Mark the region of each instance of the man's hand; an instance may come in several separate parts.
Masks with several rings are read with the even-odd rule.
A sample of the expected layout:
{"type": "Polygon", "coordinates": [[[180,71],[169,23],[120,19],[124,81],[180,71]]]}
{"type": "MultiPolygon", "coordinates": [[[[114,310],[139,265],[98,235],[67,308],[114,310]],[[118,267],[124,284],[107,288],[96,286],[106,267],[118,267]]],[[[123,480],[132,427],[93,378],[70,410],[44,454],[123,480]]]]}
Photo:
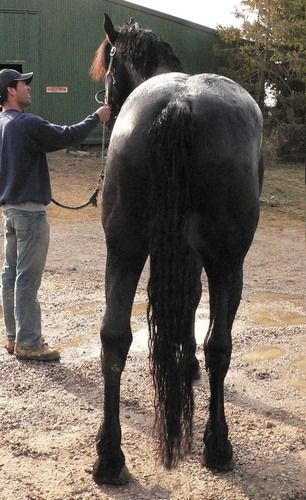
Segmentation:
{"type": "Polygon", "coordinates": [[[103,105],[103,106],[97,109],[96,112],[98,115],[101,122],[106,123],[109,121],[111,114],[111,110],[110,106],[106,105],[103,105]]]}

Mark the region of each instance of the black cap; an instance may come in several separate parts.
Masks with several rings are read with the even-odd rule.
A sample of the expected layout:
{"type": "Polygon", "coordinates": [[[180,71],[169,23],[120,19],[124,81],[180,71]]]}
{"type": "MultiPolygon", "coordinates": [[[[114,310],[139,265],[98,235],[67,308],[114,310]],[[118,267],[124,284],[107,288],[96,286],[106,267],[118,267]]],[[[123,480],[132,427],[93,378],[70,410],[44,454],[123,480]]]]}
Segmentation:
{"type": "Polygon", "coordinates": [[[0,72],[0,95],[3,91],[11,82],[16,81],[25,81],[28,85],[32,80],[33,76],[33,72],[29,73],[23,74],[13,69],[2,69],[0,72]]]}

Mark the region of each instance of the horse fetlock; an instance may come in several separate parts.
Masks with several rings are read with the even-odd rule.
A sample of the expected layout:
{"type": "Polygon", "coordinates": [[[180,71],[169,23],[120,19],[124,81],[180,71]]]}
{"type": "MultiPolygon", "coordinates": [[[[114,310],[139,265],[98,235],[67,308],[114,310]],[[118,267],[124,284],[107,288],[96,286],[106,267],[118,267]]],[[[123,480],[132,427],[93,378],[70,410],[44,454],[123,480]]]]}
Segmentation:
{"type": "Polygon", "coordinates": [[[203,456],[203,463],[207,468],[218,471],[223,472],[231,471],[234,467],[233,454],[231,443],[228,441],[225,446],[222,447],[222,450],[218,450],[205,446],[203,456]]]}
{"type": "Polygon", "coordinates": [[[209,425],[206,428],[204,435],[204,450],[203,457],[204,465],[211,469],[214,469],[220,471],[228,471],[233,469],[233,453],[232,446],[227,436],[228,436],[227,427],[224,432],[214,432],[209,425]]]}
{"type": "Polygon", "coordinates": [[[99,429],[96,440],[96,446],[98,457],[93,468],[93,474],[94,480],[98,483],[119,484],[117,485],[124,484],[128,481],[128,471],[125,465],[125,457],[120,445],[120,441],[113,436],[113,440],[109,440],[105,435],[105,430],[103,427],[99,429]]]}

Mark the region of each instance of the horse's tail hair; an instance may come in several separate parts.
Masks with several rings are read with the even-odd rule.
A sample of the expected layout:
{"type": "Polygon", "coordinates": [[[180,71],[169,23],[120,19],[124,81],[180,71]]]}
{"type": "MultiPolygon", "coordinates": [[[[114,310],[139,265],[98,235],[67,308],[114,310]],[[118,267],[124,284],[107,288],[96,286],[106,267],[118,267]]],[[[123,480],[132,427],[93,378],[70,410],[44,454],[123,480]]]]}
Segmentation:
{"type": "Polygon", "coordinates": [[[192,352],[193,323],[194,271],[195,262],[186,240],[186,230],[191,209],[190,188],[190,172],[193,134],[192,113],[188,103],[175,101],[168,104],[156,118],[149,132],[150,153],[149,158],[151,200],[150,201],[149,235],[150,277],[148,287],[149,304],[148,309],[148,319],[150,338],[150,364],[155,390],[155,408],[156,412],[155,429],[159,436],[162,462],[168,467],[177,463],[177,459],[191,449],[193,408],[192,375],[190,367],[190,361],[194,354],[194,347],[192,352]]]}

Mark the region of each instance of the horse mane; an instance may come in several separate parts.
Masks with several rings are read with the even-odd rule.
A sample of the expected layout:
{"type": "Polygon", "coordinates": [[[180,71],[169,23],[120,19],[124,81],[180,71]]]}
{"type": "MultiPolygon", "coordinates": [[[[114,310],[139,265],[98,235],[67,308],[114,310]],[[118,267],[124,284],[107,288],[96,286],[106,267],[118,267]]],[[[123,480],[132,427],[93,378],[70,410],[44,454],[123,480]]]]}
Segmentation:
{"type": "Polygon", "coordinates": [[[106,70],[105,53],[105,49],[108,43],[109,43],[107,38],[105,38],[101,43],[97,50],[96,51],[94,58],[90,67],[89,73],[91,77],[94,81],[98,81],[104,77],[106,73],[107,69],[106,70]]]}
{"type": "MultiPolygon", "coordinates": [[[[135,22],[132,26],[129,24],[119,28],[118,35],[115,44],[117,50],[125,60],[133,65],[136,71],[138,71],[144,79],[150,78],[154,73],[159,65],[165,65],[171,71],[182,71],[182,66],[169,43],[162,41],[152,30],[139,27],[135,22]]],[[[97,50],[90,68],[90,75],[96,82],[106,75],[108,63],[108,57],[106,53],[106,46],[110,43],[106,37],[100,45],[97,50]]]]}

